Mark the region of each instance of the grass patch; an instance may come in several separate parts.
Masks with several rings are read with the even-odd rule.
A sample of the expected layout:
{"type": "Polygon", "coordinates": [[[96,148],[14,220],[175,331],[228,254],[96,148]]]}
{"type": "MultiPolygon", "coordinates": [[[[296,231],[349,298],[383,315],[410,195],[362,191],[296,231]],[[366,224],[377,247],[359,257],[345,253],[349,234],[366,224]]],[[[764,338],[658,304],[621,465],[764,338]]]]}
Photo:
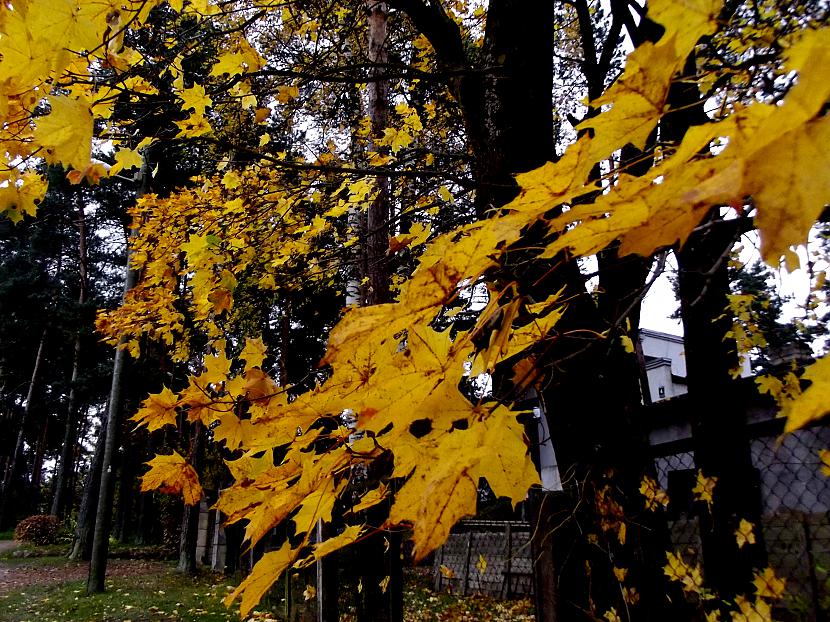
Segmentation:
{"type": "Polygon", "coordinates": [[[31,543],[21,542],[16,548],[4,551],[0,555],[0,559],[5,561],[18,559],[22,557],[29,560],[40,558],[56,558],[65,557],[69,550],[68,544],[35,545],[31,543]]]}
{"type": "MultiPolygon", "coordinates": [[[[194,578],[176,573],[171,565],[165,565],[162,572],[124,577],[115,577],[107,581],[107,592],[86,597],[84,580],[68,581],[48,586],[31,586],[15,593],[0,594],[0,622],[162,622],[223,622],[239,620],[238,608],[226,609],[220,600],[228,593],[226,578],[213,574],[203,574],[194,578]]],[[[39,558],[35,560],[22,560],[30,564],[44,562],[49,558],[39,558]]],[[[59,568],[61,560],[51,559],[52,566],[59,568]]]]}
{"type": "MultiPolygon", "coordinates": [[[[4,569],[7,580],[15,577],[20,588],[0,594],[0,622],[235,622],[239,620],[238,604],[228,610],[221,601],[239,581],[206,571],[194,577],[176,574],[173,564],[138,560],[116,562],[107,584],[107,592],[87,597],[85,591],[86,565],[54,557],[34,557],[0,561],[0,585],[4,569]],[[53,577],[49,585],[41,584],[45,577],[53,577]]],[[[429,577],[407,572],[405,583],[405,622],[438,622],[461,621],[490,622],[516,622],[533,620],[531,603],[526,600],[502,601],[481,595],[462,597],[448,593],[432,593],[429,577]]],[[[276,589],[258,608],[262,613],[254,612],[245,619],[260,622],[280,620],[281,615],[264,613],[269,610],[281,612],[278,583],[276,589]]],[[[306,603],[296,602],[298,619],[312,619],[306,603]]],[[[341,622],[353,622],[355,614],[343,606],[341,622]]]]}
{"type": "Polygon", "coordinates": [[[4,531],[0,531],[0,541],[7,540],[13,540],[14,538],[14,530],[12,529],[10,530],[4,531]]]}

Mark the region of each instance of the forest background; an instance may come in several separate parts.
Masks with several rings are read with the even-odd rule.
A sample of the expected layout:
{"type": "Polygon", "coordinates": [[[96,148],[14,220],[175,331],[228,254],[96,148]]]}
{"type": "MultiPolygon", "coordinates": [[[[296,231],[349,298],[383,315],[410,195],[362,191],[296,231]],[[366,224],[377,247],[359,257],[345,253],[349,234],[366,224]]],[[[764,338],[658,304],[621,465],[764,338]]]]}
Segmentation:
{"type": "MultiPolygon", "coordinates": [[[[532,507],[539,617],[660,619],[770,612],[762,590],[751,591],[762,544],[735,537],[759,522],[750,482],[744,406],[734,378],[742,356],[755,356],[759,390],[779,401],[790,432],[827,414],[828,358],[805,369],[772,366],[776,347],[810,342],[824,330],[827,178],[827,2],[678,2],[440,2],[411,0],[343,5],[320,2],[137,2],[28,0],[0,7],[3,249],[2,254],[3,525],[48,502],[51,514],[78,519],[76,554],[91,557],[89,591],[102,590],[111,520],[120,538],[157,538],[157,497],[139,494],[136,485],[182,492],[188,509],[206,493],[230,522],[244,524],[245,545],[268,547],[234,595],[247,613],[288,566],[308,566],[346,546],[363,546],[370,563],[363,597],[372,620],[393,614],[402,537],[411,539],[415,561],[441,545],[458,519],[474,514],[483,493],[532,507]],[[642,299],[670,253],[674,256],[690,395],[701,415],[694,431],[704,550],[704,571],[665,555],[664,496],[653,480],[641,410],[649,401],[637,336],[642,299]],[[736,244],[754,239],[772,269],[804,267],[811,285],[799,323],[784,325],[764,267],[739,267],[736,244]],[[528,403],[544,413],[566,487],[552,496],[538,489],[538,439],[528,403]],[[82,458],[89,432],[98,432],[94,460],[82,458]],[[50,482],[42,481],[43,463],[56,463],[50,482]]],[[[192,569],[195,511],[183,510],[181,568],[192,569]]]]}

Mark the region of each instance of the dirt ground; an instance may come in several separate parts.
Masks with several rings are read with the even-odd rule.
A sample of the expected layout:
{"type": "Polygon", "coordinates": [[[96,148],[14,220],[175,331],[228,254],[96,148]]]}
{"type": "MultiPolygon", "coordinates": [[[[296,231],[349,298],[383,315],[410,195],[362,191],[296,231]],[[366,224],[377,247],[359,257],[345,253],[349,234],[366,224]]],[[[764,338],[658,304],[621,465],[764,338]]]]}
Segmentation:
{"type": "MultiPolygon", "coordinates": [[[[23,558],[10,560],[0,559],[0,594],[23,591],[30,586],[82,580],[88,576],[88,562],[67,561],[59,566],[46,566],[39,564],[37,558],[23,558]]],[[[163,563],[153,561],[112,559],[107,563],[107,577],[132,576],[144,574],[162,573],[167,567],[163,563]]],[[[17,543],[10,541],[0,541],[0,555],[16,548],[17,543]]]]}

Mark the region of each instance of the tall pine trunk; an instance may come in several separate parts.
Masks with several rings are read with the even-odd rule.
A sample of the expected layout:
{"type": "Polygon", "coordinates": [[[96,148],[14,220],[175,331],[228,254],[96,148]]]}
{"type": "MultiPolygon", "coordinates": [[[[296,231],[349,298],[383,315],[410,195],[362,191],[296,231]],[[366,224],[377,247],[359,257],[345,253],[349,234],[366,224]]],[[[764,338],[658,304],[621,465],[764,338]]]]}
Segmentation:
{"type": "MultiPolygon", "coordinates": [[[[127,336],[122,336],[119,340],[114,359],[107,415],[107,426],[102,459],[101,476],[88,578],[86,587],[87,595],[104,591],[111,522],[112,505],[115,477],[113,470],[114,457],[118,447],[118,436],[122,406],[122,388],[128,355],[126,350],[127,336]]],[[[124,297],[138,283],[138,271],[131,269],[131,255],[128,241],[125,274],[124,297]]],[[[149,168],[146,158],[141,167],[141,187],[139,197],[148,190],[149,168]]]]}
{"type": "Polygon", "coordinates": [[[3,479],[2,497],[0,499],[0,528],[5,528],[9,520],[13,515],[10,509],[16,491],[15,486],[19,462],[22,457],[26,427],[30,418],[42,367],[45,356],[45,350],[47,339],[48,325],[43,330],[34,363],[26,398],[26,402],[20,422],[16,439],[3,479]]]}
{"type": "Polygon", "coordinates": [[[69,559],[87,561],[91,559],[93,537],[99,494],[107,425],[106,417],[103,417],[90,467],[85,480],[83,494],[80,506],[71,550],[69,554],[69,559]]]}
{"type": "MultiPolygon", "coordinates": [[[[82,353],[82,334],[83,328],[79,325],[76,332],[73,353],[73,362],[62,450],[57,466],[54,496],[51,507],[51,514],[63,518],[71,504],[71,494],[68,486],[74,466],[78,428],[78,387],[81,373],[82,353]]],[[[78,299],[79,312],[83,312],[83,307],[86,302],[88,285],[87,270],[86,227],[83,201],[80,192],[76,192],[77,224],[79,236],[78,249],[79,294],[78,299]]]]}
{"type": "MultiPolygon", "coordinates": [[[[400,537],[399,533],[378,531],[361,542],[361,579],[363,590],[358,594],[359,604],[357,610],[359,622],[400,622],[402,615],[400,537]]],[[[365,256],[365,275],[368,286],[362,301],[367,306],[390,302],[390,271],[388,259],[391,208],[390,180],[380,175],[376,180],[377,196],[369,207],[366,219],[365,256]]],[[[368,0],[367,43],[371,79],[367,87],[367,114],[371,123],[371,138],[369,148],[373,152],[382,148],[375,142],[389,125],[390,88],[387,80],[382,78],[388,63],[387,37],[388,9],[386,3],[368,0]]]]}

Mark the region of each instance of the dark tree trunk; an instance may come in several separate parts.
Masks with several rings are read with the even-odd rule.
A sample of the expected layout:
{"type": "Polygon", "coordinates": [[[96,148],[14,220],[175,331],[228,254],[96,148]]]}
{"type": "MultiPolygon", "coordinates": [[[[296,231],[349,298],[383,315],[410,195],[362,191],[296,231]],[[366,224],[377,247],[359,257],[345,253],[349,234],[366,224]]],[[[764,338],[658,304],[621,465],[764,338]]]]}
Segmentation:
{"type": "MultiPolygon", "coordinates": [[[[357,618],[359,622],[400,622],[402,618],[402,592],[397,589],[389,589],[392,582],[392,576],[402,572],[400,555],[391,558],[392,543],[384,538],[384,533],[380,531],[367,537],[359,546],[361,560],[360,573],[363,590],[358,595],[357,618]]],[[[389,302],[390,271],[387,256],[390,229],[389,224],[391,211],[389,178],[378,177],[377,181],[378,193],[368,211],[366,223],[365,268],[369,287],[362,301],[367,306],[389,302]]],[[[375,74],[384,71],[383,67],[388,61],[386,42],[388,17],[387,3],[369,1],[368,30],[368,55],[375,74]]],[[[373,80],[368,87],[367,113],[370,119],[373,141],[383,134],[383,130],[389,126],[389,83],[384,80],[373,80]]],[[[334,605],[329,605],[329,617],[324,620],[336,620],[334,605]]],[[[383,523],[383,518],[379,516],[374,524],[383,523]]],[[[369,149],[376,149],[373,143],[369,149]]]]}
{"type": "MultiPolygon", "coordinates": [[[[111,522],[112,505],[115,477],[113,470],[115,457],[118,447],[118,436],[122,404],[122,385],[125,372],[127,352],[119,347],[116,352],[113,366],[112,379],[107,416],[108,420],[102,460],[102,469],[98,501],[96,511],[92,550],[87,585],[87,593],[90,594],[104,591],[111,522]]],[[[126,292],[135,285],[137,275],[129,269],[125,287],[126,292]]],[[[119,346],[126,345],[126,338],[121,338],[119,346]]]]}
{"type": "MultiPolygon", "coordinates": [[[[122,407],[122,388],[127,360],[126,343],[127,339],[125,335],[120,340],[115,353],[107,416],[108,421],[102,461],[102,469],[99,496],[96,512],[92,551],[86,590],[88,594],[103,592],[105,588],[106,569],[109,546],[110,527],[114,481],[113,465],[118,446],[118,434],[121,423],[120,419],[122,407]]],[[[130,253],[128,247],[125,275],[124,295],[137,285],[138,272],[130,268],[130,253]]],[[[140,194],[147,192],[149,180],[149,167],[146,159],[141,168],[142,184],[140,194]]]]}
{"type": "MultiPolygon", "coordinates": [[[[727,310],[730,289],[727,267],[730,252],[741,232],[740,220],[720,221],[719,210],[715,207],[678,253],[678,286],[684,334],[684,347],[689,395],[696,418],[692,423],[695,464],[705,477],[717,477],[712,508],[701,509],[700,518],[705,580],[721,599],[727,600],[750,589],[753,566],[763,567],[766,562],[762,539],[739,550],[735,538],[735,532],[742,518],[760,526],[760,484],[758,475],[752,464],[745,409],[731,374],[738,366],[737,344],[727,334],[732,328],[732,315],[727,310]]],[[[689,127],[708,122],[703,107],[705,103],[693,81],[677,80],[668,95],[672,110],[661,125],[661,141],[679,142],[689,127]]],[[[683,73],[692,77],[697,69],[693,53],[687,60],[683,73]]]]}
{"type": "MultiPolygon", "coordinates": [[[[389,179],[385,177],[378,177],[376,182],[378,193],[368,210],[365,252],[368,282],[368,290],[364,299],[368,305],[389,302],[389,273],[387,255],[389,243],[390,197],[389,179]]],[[[385,3],[368,0],[369,13],[368,18],[368,59],[372,66],[371,73],[375,75],[383,71],[388,61],[386,42],[387,33],[388,11],[385,3]]],[[[367,110],[371,123],[372,144],[389,125],[389,81],[377,79],[369,82],[367,86],[367,110]]],[[[371,144],[370,149],[375,150],[375,145],[371,144]]]]}
{"type": "MultiPolygon", "coordinates": [[[[198,503],[192,506],[185,504],[183,510],[177,571],[189,574],[195,574],[197,570],[197,563],[196,554],[200,509],[201,505],[198,503]]],[[[192,424],[189,457],[189,462],[197,472],[201,470],[202,439],[203,427],[199,421],[192,424]]]]}
{"type": "MultiPolygon", "coordinates": [[[[685,353],[688,389],[695,418],[692,428],[696,465],[705,477],[717,477],[712,508],[700,504],[700,519],[705,581],[723,599],[728,600],[750,589],[754,566],[764,566],[764,554],[761,542],[738,549],[735,533],[742,518],[760,526],[760,505],[759,478],[752,464],[744,405],[729,371],[739,365],[735,341],[723,337],[731,330],[732,318],[726,311],[729,286],[727,271],[728,254],[735,241],[735,230],[730,221],[692,234],[683,249],[678,254],[680,299],[685,338],[685,353]]],[[[716,211],[711,214],[712,219],[718,218],[716,211]]]]}
{"type": "Polygon", "coordinates": [[[35,359],[26,398],[26,402],[20,422],[14,446],[3,477],[2,497],[0,497],[0,528],[5,528],[10,520],[15,518],[11,506],[16,494],[20,492],[15,489],[19,467],[19,463],[22,457],[26,429],[33,410],[33,404],[40,375],[45,356],[45,348],[47,339],[48,327],[44,327],[35,359]]]}
{"type": "MultiPolygon", "coordinates": [[[[55,491],[51,508],[51,514],[63,518],[67,512],[67,508],[71,508],[72,501],[68,484],[74,468],[78,428],[78,395],[82,358],[82,327],[78,326],[75,337],[73,355],[73,362],[62,450],[57,466],[55,481],[55,491]]],[[[79,236],[78,251],[79,288],[78,305],[80,311],[86,302],[88,285],[87,272],[86,227],[83,201],[79,191],[76,194],[77,222],[79,236]]]]}
{"type": "Polygon", "coordinates": [[[106,438],[106,419],[103,418],[90,467],[84,485],[84,489],[79,511],[72,549],[69,555],[70,559],[90,561],[92,552],[92,537],[94,532],[97,503],[99,495],[104,449],[106,438]]]}

